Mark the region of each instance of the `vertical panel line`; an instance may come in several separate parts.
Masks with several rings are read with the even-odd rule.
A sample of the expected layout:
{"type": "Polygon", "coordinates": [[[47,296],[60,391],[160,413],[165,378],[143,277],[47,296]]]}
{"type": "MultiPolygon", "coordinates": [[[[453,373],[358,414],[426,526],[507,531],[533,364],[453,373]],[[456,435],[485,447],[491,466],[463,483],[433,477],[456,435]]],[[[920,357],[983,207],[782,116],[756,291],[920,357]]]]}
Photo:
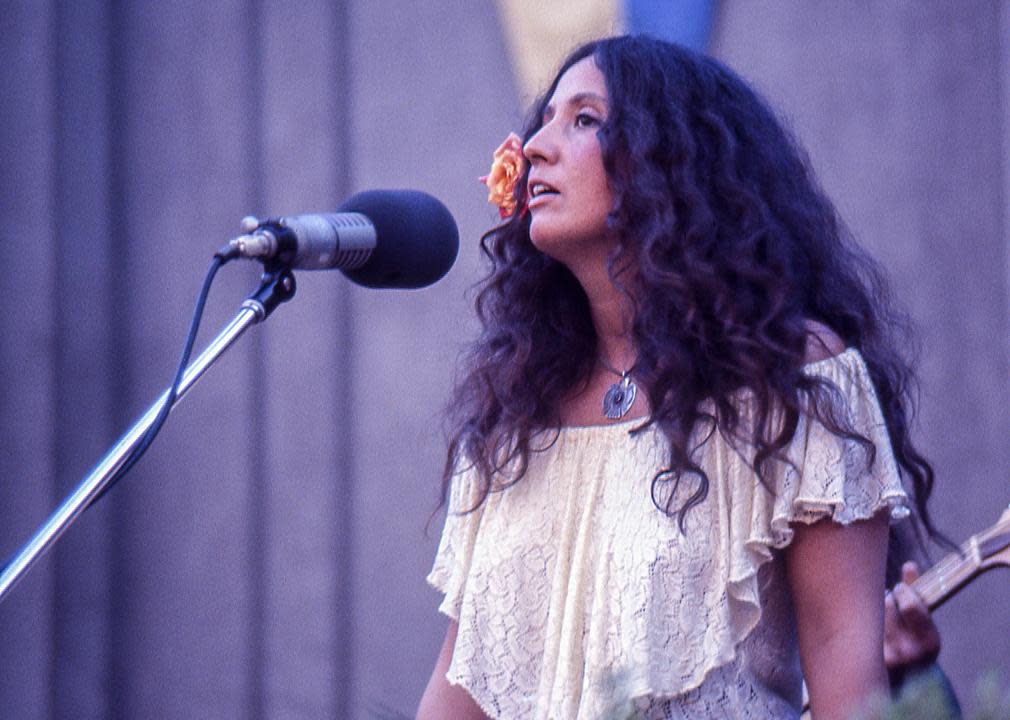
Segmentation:
{"type": "MultiPolygon", "coordinates": [[[[129,410],[134,378],[130,365],[130,334],[127,320],[130,295],[127,189],[128,138],[127,133],[128,91],[127,63],[130,39],[122,0],[110,0],[107,6],[107,41],[108,75],[107,98],[108,195],[109,213],[110,283],[107,308],[110,338],[106,387],[113,389],[109,410],[114,426],[126,427],[130,421],[129,410]]],[[[109,633],[106,706],[111,720],[126,720],[133,717],[129,683],[131,663],[130,655],[128,537],[126,519],[129,515],[128,494],[121,488],[104,499],[109,505],[108,547],[109,589],[108,625],[109,633]]]]}
{"type": "Polygon", "coordinates": [[[1004,315],[1004,356],[1005,368],[1010,366],[1010,327],[1005,319],[1010,318],[1010,36],[1010,1],[1004,0],[997,3],[996,22],[999,54],[998,63],[1000,83],[998,90],[1001,100],[1000,126],[1003,150],[1003,187],[1001,207],[1005,270],[1004,295],[1008,302],[1004,315]]]}
{"type": "MultiPolygon", "coordinates": [[[[335,522],[333,557],[334,561],[333,575],[335,583],[334,666],[336,680],[334,684],[333,717],[351,718],[356,668],[360,666],[356,656],[355,627],[354,559],[357,548],[354,519],[356,488],[354,441],[357,428],[354,391],[353,294],[348,282],[340,282],[338,296],[335,340],[338,344],[334,355],[338,363],[333,403],[335,436],[338,440],[335,457],[337,482],[333,483],[335,522]]],[[[334,91],[330,94],[335,143],[334,186],[337,197],[346,198],[352,187],[352,141],[350,108],[353,102],[351,38],[349,2],[332,3],[332,76],[334,91]]]]}
{"type": "MultiPolygon", "coordinates": [[[[50,507],[55,507],[63,488],[62,480],[66,472],[65,438],[59,438],[59,418],[64,417],[64,390],[60,383],[63,356],[59,349],[64,345],[64,327],[60,317],[64,302],[60,262],[63,255],[61,230],[65,214],[63,174],[64,142],[61,119],[65,110],[62,90],[65,79],[65,62],[63,24],[63,3],[53,3],[48,32],[52,40],[50,62],[51,95],[52,157],[50,164],[50,191],[52,212],[50,222],[53,252],[53,303],[51,307],[52,345],[50,349],[53,389],[53,418],[57,430],[51,435],[53,466],[52,482],[53,500],[50,507]]],[[[63,564],[62,546],[53,547],[53,577],[50,601],[50,651],[48,707],[47,717],[59,717],[64,687],[56,659],[62,657],[62,625],[66,609],[62,599],[66,589],[62,570],[63,564]]]]}
{"type": "MultiPolygon", "coordinates": [[[[267,623],[265,598],[267,583],[266,552],[268,518],[266,492],[268,456],[265,420],[267,411],[265,394],[260,389],[266,387],[266,372],[264,336],[262,332],[252,332],[247,335],[250,387],[247,404],[249,474],[248,493],[248,573],[249,601],[247,690],[245,718],[260,720],[266,717],[267,623]]],[[[248,0],[245,16],[247,21],[245,36],[255,40],[246,44],[247,108],[244,132],[248,148],[247,187],[249,207],[259,216],[264,210],[264,91],[263,23],[264,13],[262,0],[248,0]]]]}

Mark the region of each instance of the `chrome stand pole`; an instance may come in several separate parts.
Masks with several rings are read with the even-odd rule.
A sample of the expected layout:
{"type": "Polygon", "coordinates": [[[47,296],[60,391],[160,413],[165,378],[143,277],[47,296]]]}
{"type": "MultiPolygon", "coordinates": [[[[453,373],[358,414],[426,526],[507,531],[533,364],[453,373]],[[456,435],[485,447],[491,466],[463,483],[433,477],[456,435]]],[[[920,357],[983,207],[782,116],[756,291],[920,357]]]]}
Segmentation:
{"type": "MultiPolygon", "coordinates": [[[[102,492],[142,439],[157,417],[170,392],[166,390],[118,441],[41,526],[24,546],[0,571],[0,602],[20,579],[102,492]]],[[[295,291],[294,276],[287,269],[264,274],[260,287],[243,302],[237,315],[187,368],[181,381],[173,407],[179,402],[219,357],[250,327],[266,319],[278,305],[291,299],[295,291]]]]}

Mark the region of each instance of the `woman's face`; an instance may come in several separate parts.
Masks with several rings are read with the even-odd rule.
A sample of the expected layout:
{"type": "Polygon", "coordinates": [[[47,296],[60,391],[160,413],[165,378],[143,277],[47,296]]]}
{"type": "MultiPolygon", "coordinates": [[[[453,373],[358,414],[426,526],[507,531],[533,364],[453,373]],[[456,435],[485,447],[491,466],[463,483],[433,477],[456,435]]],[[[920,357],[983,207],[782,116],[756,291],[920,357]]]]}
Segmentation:
{"type": "Polygon", "coordinates": [[[531,165],[527,189],[531,216],[530,238],[539,250],[568,265],[590,259],[602,251],[601,260],[613,248],[613,240],[607,237],[606,218],[612,207],[612,195],[603,165],[601,149],[597,133],[608,116],[609,104],[605,79],[590,56],[574,64],[560,79],[544,113],[541,127],[524,147],[524,153],[531,165]]]}

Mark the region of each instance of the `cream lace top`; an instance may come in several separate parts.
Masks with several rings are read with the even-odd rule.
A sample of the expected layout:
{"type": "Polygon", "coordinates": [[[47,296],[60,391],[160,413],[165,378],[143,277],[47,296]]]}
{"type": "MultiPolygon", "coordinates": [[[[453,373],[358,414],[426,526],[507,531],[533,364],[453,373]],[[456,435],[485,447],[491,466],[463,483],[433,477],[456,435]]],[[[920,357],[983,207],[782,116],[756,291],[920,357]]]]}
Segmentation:
{"type": "Polygon", "coordinates": [[[429,582],[446,595],[439,609],[459,624],[448,681],[465,688],[492,718],[795,718],[800,714],[801,682],[795,628],[779,550],[792,539],[791,522],[809,523],[827,517],[844,525],[889,507],[893,520],[907,515],[906,500],[874,390],[861,356],[851,348],[837,356],[806,366],[805,371],[832,380],[840,390],[851,426],[872,440],[878,452],[871,467],[861,445],[834,436],[818,423],[803,418],[786,453],[793,464],[781,463],[773,472],[774,494],[763,488],[741,452],[717,432],[708,437],[695,455],[711,481],[707,498],[686,515],[686,535],[652,503],[651,478],[667,462],[665,438],[654,428],[632,437],[633,421],[603,426],[566,428],[541,452],[532,453],[527,474],[515,485],[491,494],[479,509],[466,515],[455,512],[472,506],[476,484],[472,471],[454,477],[449,512],[429,582]]]}

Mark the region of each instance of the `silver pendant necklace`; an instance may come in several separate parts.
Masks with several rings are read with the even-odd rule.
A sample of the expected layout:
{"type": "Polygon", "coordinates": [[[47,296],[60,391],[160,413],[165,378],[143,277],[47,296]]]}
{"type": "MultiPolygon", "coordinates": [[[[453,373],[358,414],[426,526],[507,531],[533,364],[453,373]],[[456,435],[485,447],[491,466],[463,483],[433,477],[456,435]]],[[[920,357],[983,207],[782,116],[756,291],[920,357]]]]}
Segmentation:
{"type": "Polygon", "coordinates": [[[614,374],[619,376],[621,379],[611,385],[604,395],[602,403],[603,413],[606,418],[615,420],[623,418],[631,408],[634,403],[637,393],[637,386],[631,378],[630,371],[620,372],[612,367],[600,357],[599,361],[602,367],[614,374]]]}

